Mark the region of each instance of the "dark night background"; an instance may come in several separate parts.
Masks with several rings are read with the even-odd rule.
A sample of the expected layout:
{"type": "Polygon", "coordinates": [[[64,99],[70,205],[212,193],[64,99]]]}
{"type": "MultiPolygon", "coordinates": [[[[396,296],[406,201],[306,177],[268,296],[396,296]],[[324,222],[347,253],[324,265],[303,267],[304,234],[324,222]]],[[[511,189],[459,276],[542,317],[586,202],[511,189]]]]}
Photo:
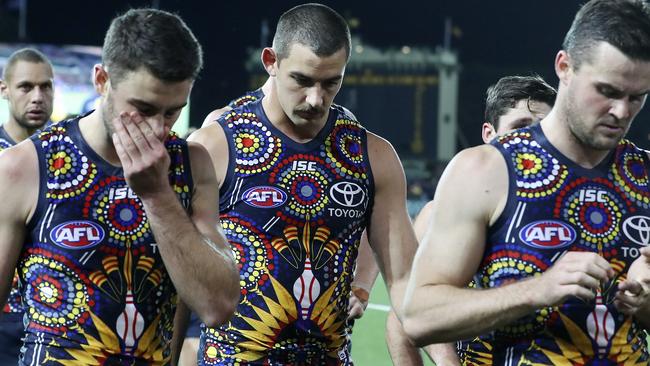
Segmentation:
{"type": "MultiPolygon", "coordinates": [[[[557,79],[553,70],[553,61],[574,15],[582,1],[570,0],[509,0],[491,1],[469,0],[443,1],[344,1],[323,1],[347,18],[358,20],[358,25],[351,30],[367,44],[382,48],[409,46],[434,48],[443,43],[444,19],[449,16],[462,34],[452,39],[452,49],[457,50],[462,67],[460,83],[458,116],[460,127],[471,145],[480,143],[479,126],[482,121],[484,93],[488,86],[504,75],[538,73],[552,85],[557,87],[557,79]]],[[[301,2],[294,1],[222,1],[218,2],[177,0],[137,1],[59,1],[29,0],[27,4],[27,42],[61,44],[100,45],[111,18],[130,7],[154,6],[180,14],[194,32],[205,49],[205,67],[192,92],[191,124],[198,126],[209,111],[222,105],[250,88],[249,77],[243,65],[247,49],[260,46],[261,22],[266,19],[269,23],[272,35],[277,19],[282,12],[301,2]]],[[[0,42],[17,41],[18,0],[0,0],[0,42]]],[[[648,111],[638,116],[630,136],[642,146],[646,146],[648,111]]],[[[377,123],[398,123],[403,122],[388,119],[377,123]]]]}

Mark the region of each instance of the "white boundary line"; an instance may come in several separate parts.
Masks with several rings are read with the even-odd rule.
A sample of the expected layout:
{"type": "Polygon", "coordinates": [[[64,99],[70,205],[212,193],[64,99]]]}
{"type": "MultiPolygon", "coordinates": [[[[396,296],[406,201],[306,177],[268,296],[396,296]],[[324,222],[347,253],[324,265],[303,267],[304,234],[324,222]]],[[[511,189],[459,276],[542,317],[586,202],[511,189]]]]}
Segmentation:
{"type": "Polygon", "coordinates": [[[379,304],[369,303],[367,307],[367,309],[378,310],[378,311],[389,312],[391,309],[391,307],[387,305],[379,304]]]}

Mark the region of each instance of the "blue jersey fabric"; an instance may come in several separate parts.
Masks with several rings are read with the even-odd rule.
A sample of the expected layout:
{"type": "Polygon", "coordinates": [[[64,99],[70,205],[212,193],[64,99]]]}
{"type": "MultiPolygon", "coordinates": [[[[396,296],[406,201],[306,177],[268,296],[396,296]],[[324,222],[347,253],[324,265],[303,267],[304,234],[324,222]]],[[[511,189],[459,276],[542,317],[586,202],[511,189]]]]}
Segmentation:
{"type": "MultiPolygon", "coordinates": [[[[106,162],[89,147],[81,135],[78,118],[56,124],[31,137],[38,154],[41,180],[38,205],[25,240],[18,267],[25,312],[26,332],[20,365],[167,365],[170,360],[170,346],[177,295],[160,255],[141,201],[127,185],[122,169],[106,162]]],[[[192,182],[186,142],[171,134],[165,144],[171,159],[169,181],[184,207],[190,207],[192,182]]]]}
{"type": "Polygon", "coordinates": [[[481,337],[459,343],[459,355],[464,365],[624,365],[648,365],[648,353],[644,331],[634,319],[619,312],[613,304],[618,282],[624,280],[631,264],[639,255],[639,249],[649,244],[650,212],[650,195],[648,184],[649,161],[647,153],[626,140],[621,141],[602,163],[592,169],[583,168],[567,158],[550,144],[539,124],[499,137],[493,144],[501,152],[507,164],[510,184],[508,201],[502,215],[490,229],[482,262],[473,280],[478,288],[494,288],[537,275],[545,271],[567,251],[594,252],[605,258],[616,272],[616,277],[598,290],[594,301],[588,302],[573,298],[558,306],[544,308],[481,337]]]}
{"type": "Polygon", "coordinates": [[[235,316],[225,325],[216,329],[202,328],[199,362],[203,365],[352,365],[348,347],[347,307],[359,242],[370,216],[374,194],[374,186],[368,157],[366,131],[344,108],[332,105],[325,125],[315,138],[306,143],[297,143],[275,128],[265,114],[260,100],[228,111],[219,121],[228,139],[230,155],[228,173],[221,191],[220,220],[240,267],[241,297],[235,316]]]}

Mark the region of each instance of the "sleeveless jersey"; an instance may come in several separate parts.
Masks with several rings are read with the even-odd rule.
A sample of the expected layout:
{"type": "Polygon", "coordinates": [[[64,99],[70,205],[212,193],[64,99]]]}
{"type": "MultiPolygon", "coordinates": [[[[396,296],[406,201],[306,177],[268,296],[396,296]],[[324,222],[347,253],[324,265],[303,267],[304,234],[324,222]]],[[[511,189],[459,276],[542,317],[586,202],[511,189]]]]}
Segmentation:
{"type": "Polygon", "coordinates": [[[471,341],[459,342],[458,352],[465,365],[495,364],[500,365],[648,365],[648,354],[644,332],[632,318],[618,311],[613,303],[618,283],[625,279],[630,265],[639,255],[639,249],[650,244],[650,195],[648,181],[649,160],[645,152],[624,139],[596,168],[588,169],[579,166],[564,156],[547,141],[540,125],[506,134],[493,143],[506,159],[509,177],[509,198],[503,213],[489,231],[482,262],[474,279],[478,287],[493,288],[545,272],[566,251],[596,252],[607,260],[616,272],[616,277],[597,291],[595,300],[588,302],[573,297],[559,306],[543,308],[506,326],[471,341]]]}
{"type": "MultiPolygon", "coordinates": [[[[3,313],[8,313],[21,314],[22,312],[20,292],[18,285],[19,285],[17,272],[13,279],[12,284],[8,298],[6,303],[3,308],[3,313]]],[[[4,126],[0,126],[0,151],[4,150],[17,144],[9,135],[5,130],[4,126]]]]}
{"type": "Polygon", "coordinates": [[[239,265],[241,289],[240,302],[233,318],[225,325],[216,329],[202,329],[199,361],[203,365],[352,365],[347,345],[349,341],[346,323],[348,302],[360,238],[368,222],[374,194],[374,188],[367,151],[366,131],[342,107],[332,106],[325,126],[313,140],[303,144],[297,143],[275,128],[264,113],[260,100],[228,112],[219,121],[228,139],[230,155],[228,173],[222,188],[220,207],[222,225],[239,265]]]}
{"type": "MultiPolygon", "coordinates": [[[[29,225],[18,269],[28,325],[20,365],[160,365],[169,363],[173,319],[178,296],[165,268],[140,200],[127,185],[122,169],[109,164],[90,148],[80,134],[78,118],[56,124],[31,137],[37,151],[40,169],[40,190],[37,210],[29,225]]],[[[165,144],[171,158],[169,181],[185,208],[190,206],[192,181],[186,142],[171,134],[165,144]]]]}

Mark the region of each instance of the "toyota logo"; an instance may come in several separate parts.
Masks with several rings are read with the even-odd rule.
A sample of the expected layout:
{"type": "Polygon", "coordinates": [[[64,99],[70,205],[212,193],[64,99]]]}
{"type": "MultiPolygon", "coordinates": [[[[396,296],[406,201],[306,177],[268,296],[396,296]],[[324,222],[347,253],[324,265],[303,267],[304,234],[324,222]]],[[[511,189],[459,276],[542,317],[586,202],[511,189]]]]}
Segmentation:
{"type": "Polygon", "coordinates": [[[333,185],[330,190],[330,195],[333,200],[340,205],[347,207],[354,207],[358,206],[363,203],[366,195],[363,189],[358,184],[351,182],[340,182],[333,185]]]}
{"type": "Polygon", "coordinates": [[[643,246],[647,246],[650,242],[650,218],[645,216],[632,216],[625,220],[623,224],[623,230],[625,234],[629,239],[635,243],[643,246]]]}

